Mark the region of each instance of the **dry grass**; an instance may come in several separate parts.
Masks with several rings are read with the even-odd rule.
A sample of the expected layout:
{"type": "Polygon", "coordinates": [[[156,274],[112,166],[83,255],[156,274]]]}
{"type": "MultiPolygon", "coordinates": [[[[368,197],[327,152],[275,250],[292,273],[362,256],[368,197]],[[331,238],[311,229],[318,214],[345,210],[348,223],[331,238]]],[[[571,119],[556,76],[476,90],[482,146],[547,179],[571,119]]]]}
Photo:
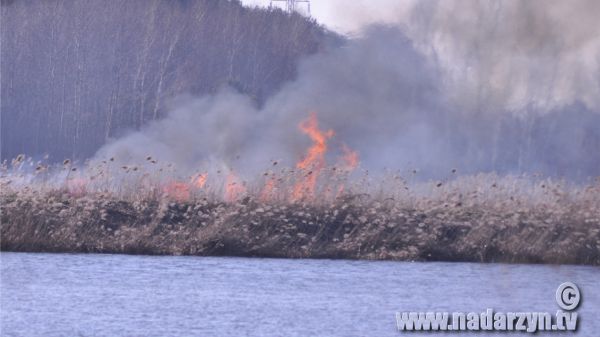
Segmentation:
{"type": "Polygon", "coordinates": [[[180,175],[171,167],[149,162],[145,165],[120,167],[108,161],[96,169],[74,170],[72,162],[66,162],[57,170],[21,157],[2,169],[0,198],[2,207],[1,250],[28,251],[214,255],[332,258],[590,264],[600,266],[600,181],[579,185],[537,177],[496,176],[492,174],[454,177],[446,181],[419,182],[415,177],[405,178],[392,173],[374,177],[326,169],[319,178],[319,188],[313,196],[293,201],[289,193],[305,172],[283,169],[268,171],[252,182],[236,181],[244,189],[231,200],[224,200],[227,174],[215,172],[203,188],[195,188],[192,176],[180,175]],[[276,187],[264,192],[267,181],[277,181],[276,187]],[[169,188],[176,181],[186,193],[169,188]]]}

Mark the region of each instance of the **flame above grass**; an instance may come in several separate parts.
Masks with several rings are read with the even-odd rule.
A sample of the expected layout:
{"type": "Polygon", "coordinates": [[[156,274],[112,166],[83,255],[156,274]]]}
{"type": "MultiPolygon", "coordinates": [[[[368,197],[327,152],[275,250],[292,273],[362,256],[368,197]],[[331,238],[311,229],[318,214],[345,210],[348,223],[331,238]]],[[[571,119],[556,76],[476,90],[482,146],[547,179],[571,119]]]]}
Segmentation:
{"type": "Polygon", "coordinates": [[[236,202],[246,193],[246,189],[242,182],[239,178],[234,172],[230,172],[226,177],[224,199],[228,202],[236,202]]]}
{"type": "Polygon", "coordinates": [[[307,119],[301,122],[299,126],[300,131],[309,136],[313,142],[312,146],[308,149],[304,159],[297,163],[296,166],[300,171],[302,175],[299,180],[295,185],[293,190],[292,199],[297,200],[308,198],[314,196],[317,180],[322,170],[326,166],[325,155],[328,149],[327,142],[334,134],[334,130],[321,131],[319,127],[316,113],[312,112],[307,119]]]}
{"type": "Polygon", "coordinates": [[[195,178],[193,182],[195,187],[199,189],[203,188],[205,185],[208,177],[208,173],[200,173],[202,174],[198,174],[195,178]]]}

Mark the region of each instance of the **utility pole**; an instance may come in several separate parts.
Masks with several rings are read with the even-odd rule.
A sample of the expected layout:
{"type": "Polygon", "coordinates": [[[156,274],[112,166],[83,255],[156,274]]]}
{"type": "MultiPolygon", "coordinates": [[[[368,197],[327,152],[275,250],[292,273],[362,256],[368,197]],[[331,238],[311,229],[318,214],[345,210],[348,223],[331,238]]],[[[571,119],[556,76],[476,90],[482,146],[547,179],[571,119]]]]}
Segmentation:
{"type": "Polygon", "coordinates": [[[307,9],[307,14],[310,18],[311,14],[310,7],[310,0],[270,0],[270,4],[269,7],[271,8],[273,7],[273,3],[285,2],[285,11],[289,13],[293,13],[299,9],[299,4],[305,4],[307,9]]]}

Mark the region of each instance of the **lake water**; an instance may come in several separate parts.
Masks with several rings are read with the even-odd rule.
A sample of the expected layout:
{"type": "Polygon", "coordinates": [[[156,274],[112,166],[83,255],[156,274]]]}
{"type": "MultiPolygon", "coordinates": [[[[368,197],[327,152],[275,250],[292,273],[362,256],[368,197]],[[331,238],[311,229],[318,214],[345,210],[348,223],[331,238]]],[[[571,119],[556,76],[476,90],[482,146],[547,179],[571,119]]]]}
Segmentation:
{"type": "MultiPolygon", "coordinates": [[[[105,255],[1,253],[1,336],[336,336],[394,336],[407,335],[396,329],[395,315],[396,311],[470,311],[481,312],[488,308],[498,311],[530,311],[555,313],[558,308],[555,298],[556,287],[563,282],[572,281],[581,289],[583,300],[577,311],[580,318],[578,336],[600,336],[600,267],[453,263],[418,263],[330,260],[311,260],[105,255]]],[[[538,333],[537,336],[575,335],[571,333],[538,333]]],[[[447,337],[454,334],[436,333],[447,337]]],[[[418,337],[426,333],[411,333],[418,337]]]]}

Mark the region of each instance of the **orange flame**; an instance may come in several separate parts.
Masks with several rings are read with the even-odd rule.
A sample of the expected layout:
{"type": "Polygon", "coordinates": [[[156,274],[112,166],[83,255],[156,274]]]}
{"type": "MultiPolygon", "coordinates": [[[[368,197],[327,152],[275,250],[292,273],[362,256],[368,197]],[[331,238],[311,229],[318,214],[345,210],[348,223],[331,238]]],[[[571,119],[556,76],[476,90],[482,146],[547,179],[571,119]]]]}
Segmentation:
{"type": "Polygon", "coordinates": [[[266,202],[270,200],[272,197],[276,186],[275,182],[276,183],[275,179],[271,178],[266,181],[264,186],[260,194],[260,199],[262,202],[266,202]]]}
{"type": "Polygon", "coordinates": [[[208,173],[201,173],[195,178],[194,183],[195,187],[199,189],[203,188],[206,183],[208,175],[208,173]]]}
{"type": "MultiPolygon", "coordinates": [[[[342,143],[342,155],[340,161],[338,165],[340,169],[335,172],[341,174],[349,174],[358,166],[359,160],[358,153],[350,148],[345,144],[342,143]]],[[[337,199],[343,195],[345,190],[345,186],[346,180],[341,180],[338,184],[337,191],[335,195],[335,199],[337,199]]]]}
{"type": "Polygon", "coordinates": [[[226,177],[225,188],[225,192],[224,199],[228,202],[235,202],[246,192],[246,188],[242,184],[238,177],[231,171],[226,177]]]}
{"type": "Polygon", "coordinates": [[[348,171],[352,171],[358,166],[359,158],[358,153],[350,148],[345,144],[342,144],[342,150],[343,154],[341,158],[342,162],[341,166],[344,170],[348,171]]]}
{"type": "Polygon", "coordinates": [[[164,194],[167,196],[180,202],[188,201],[190,198],[190,189],[188,184],[181,182],[176,181],[167,184],[163,189],[164,194]]]}
{"type": "Polygon", "coordinates": [[[335,135],[333,130],[321,131],[318,125],[318,120],[314,112],[309,115],[309,118],[300,123],[299,128],[302,132],[310,137],[314,144],[308,150],[304,159],[296,164],[296,167],[302,170],[304,174],[300,182],[295,183],[293,194],[293,199],[297,200],[314,195],[316,183],[321,170],[325,167],[325,154],[327,150],[327,140],[335,135]]]}

